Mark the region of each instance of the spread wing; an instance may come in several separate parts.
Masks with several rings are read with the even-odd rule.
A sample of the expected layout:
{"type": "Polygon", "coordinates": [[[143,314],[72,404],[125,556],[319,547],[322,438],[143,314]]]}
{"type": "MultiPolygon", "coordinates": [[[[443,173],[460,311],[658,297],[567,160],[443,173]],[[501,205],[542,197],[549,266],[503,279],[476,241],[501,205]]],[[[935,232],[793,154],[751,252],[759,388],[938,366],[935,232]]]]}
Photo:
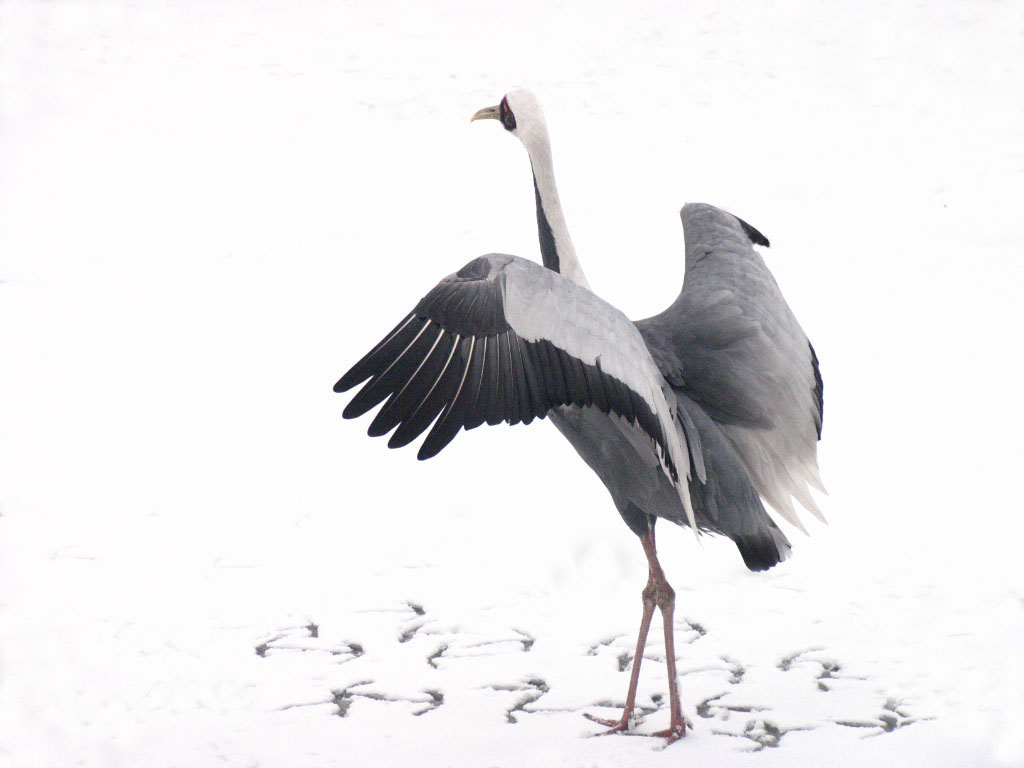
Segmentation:
{"type": "Polygon", "coordinates": [[[695,530],[687,485],[690,463],[685,437],[676,426],[675,399],[635,325],[619,311],[584,288],[535,263],[512,256],[493,254],[475,259],[432,289],[407,317],[339,380],[333,389],[340,393],[368,380],[342,413],[347,419],[360,416],[386,400],[368,428],[372,437],[394,431],[387,445],[402,447],[431,427],[417,454],[421,460],[437,455],[463,428],[469,430],[486,423],[528,423],[561,406],[591,407],[629,419],[653,441],[663,470],[675,486],[695,530]]]}
{"type": "Polygon", "coordinates": [[[822,517],[808,489],[808,483],[823,491],[817,467],[816,444],[821,432],[823,409],[823,385],[814,350],[780,292],[777,284],[753,245],[769,243],[761,233],[733,215],[707,204],[687,204],[682,210],[686,267],[683,289],[674,303],[661,314],[636,323],[666,378],[706,411],[719,425],[740,456],[758,492],[786,519],[802,528],[791,501],[792,496],[816,516],[822,517]]]}

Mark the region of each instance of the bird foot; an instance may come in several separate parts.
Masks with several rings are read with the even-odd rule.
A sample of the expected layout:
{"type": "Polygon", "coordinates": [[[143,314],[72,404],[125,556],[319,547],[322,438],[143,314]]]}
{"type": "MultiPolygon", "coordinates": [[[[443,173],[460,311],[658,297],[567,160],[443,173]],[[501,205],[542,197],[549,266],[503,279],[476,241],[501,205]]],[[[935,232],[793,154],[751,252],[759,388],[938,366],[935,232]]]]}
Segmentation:
{"type": "Polygon", "coordinates": [[[621,733],[628,735],[666,738],[666,747],[686,735],[687,727],[693,727],[683,716],[677,720],[667,729],[648,734],[635,732],[634,728],[643,722],[642,718],[628,717],[624,716],[618,719],[611,719],[599,718],[588,713],[584,713],[584,717],[593,722],[608,728],[609,729],[595,735],[600,736],[621,733]]]}
{"type": "Polygon", "coordinates": [[[687,725],[685,718],[681,718],[677,721],[673,722],[669,728],[650,735],[654,736],[666,738],[666,746],[671,744],[686,735],[687,725]]]}
{"type": "Polygon", "coordinates": [[[595,735],[608,735],[620,732],[629,732],[643,720],[632,716],[623,715],[620,719],[607,719],[597,717],[588,713],[584,713],[585,718],[609,729],[595,735]]]}

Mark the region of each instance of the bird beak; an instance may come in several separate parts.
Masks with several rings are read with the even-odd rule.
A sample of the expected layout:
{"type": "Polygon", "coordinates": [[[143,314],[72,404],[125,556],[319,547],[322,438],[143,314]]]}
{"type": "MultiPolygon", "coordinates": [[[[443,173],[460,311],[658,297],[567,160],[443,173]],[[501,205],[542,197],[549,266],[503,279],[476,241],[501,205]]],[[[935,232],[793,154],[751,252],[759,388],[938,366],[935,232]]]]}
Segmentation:
{"type": "Polygon", "coordinates": [[[496,105],[483,108],[476,112],[471,118],[471,122],[481,119],[500,119],[500,105],[496,105]]]}

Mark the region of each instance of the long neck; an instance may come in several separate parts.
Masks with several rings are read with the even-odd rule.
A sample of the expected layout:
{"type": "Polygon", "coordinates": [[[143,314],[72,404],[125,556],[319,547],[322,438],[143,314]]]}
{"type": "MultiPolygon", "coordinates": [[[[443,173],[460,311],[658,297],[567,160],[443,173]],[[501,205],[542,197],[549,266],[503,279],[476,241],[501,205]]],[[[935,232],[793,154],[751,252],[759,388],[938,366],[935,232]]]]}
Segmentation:
{"type": "Polygon", "coordinates": [[[578,261],[565,221],[554,177],[550,145],[545,135],[527,147],[533,172],[539,239],[544,266],[589,289],[589,284],[578,261]]]}

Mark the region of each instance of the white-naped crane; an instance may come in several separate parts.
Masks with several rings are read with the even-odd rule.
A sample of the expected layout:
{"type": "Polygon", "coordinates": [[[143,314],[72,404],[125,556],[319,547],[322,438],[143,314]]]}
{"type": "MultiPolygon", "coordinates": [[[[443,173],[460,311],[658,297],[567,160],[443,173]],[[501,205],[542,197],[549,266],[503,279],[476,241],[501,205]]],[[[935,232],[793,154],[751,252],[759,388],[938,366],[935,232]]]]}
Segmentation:
{"type": "Polygon", "coordinates": [[[517,424],[548,416],[606,486],[625,523],[640,539],[649,564],[649,580],[642,594],[643,612],[624,710],[618,721],[590,718],[616,732],[632,729],[639,670],[655,605],[663,616],[670,705],[670,727],[657,733],[672,742],[686,732],[679,698],[673,635],[674,595],[656,555],[654,528],[658,518],[731,538],[750,570],[767,570],[790,555],[790,542],[764,509],[763,497],[782,517],[803,530],[792,503],[793,497],[822,520],[807,484],[822,490],[815,451],[822,427],[823,387],[816,354],[753,245],[769,246],[768,240],[745,221],[707,204],[687,204],[681,211],[685,243],[685,279],[679,296],[663,313],[635,323],[591,292],[572,245],[557,193],[546,124],[537,99],[527,90],[508,92],[499,105],[479,110],[472,119],[496,119],[525,145],[532,166],[542,265],[515,256],[494,254],[478,257],[434,287],[399,324],[334,385],[338,393],[369,380],[343,409],[345,418],[359,417],[386,400],[368,427],[371,437],[392,433],[388,446],[404,446],[431,427],[417,454],[421,460],[437,455],[462,429],[503,422],[517,424]]]}

